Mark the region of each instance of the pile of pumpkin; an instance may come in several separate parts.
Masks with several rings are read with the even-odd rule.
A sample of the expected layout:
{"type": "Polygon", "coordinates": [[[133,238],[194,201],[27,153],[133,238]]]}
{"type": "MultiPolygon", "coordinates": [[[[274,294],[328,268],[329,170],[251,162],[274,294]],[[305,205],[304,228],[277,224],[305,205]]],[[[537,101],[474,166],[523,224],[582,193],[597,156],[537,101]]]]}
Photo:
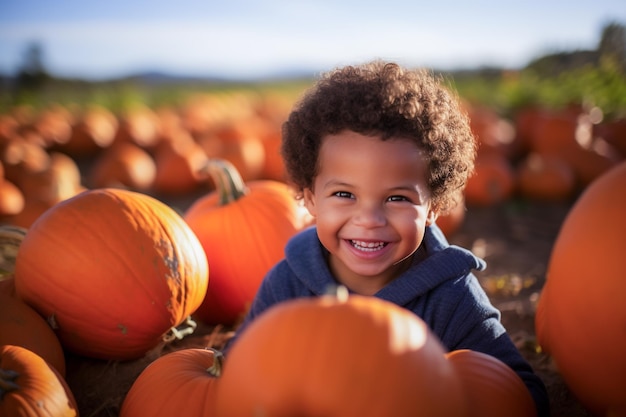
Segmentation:
{"type": "Polygon", "coordinates": [[[500,116],[492,109],[475,106],[467,106],[472,128],[479,141],[479,146],[476,173],[469,181],[465,194],[467,206],[486,206],[502,203],[514,197],[519,197],[535,201],[552,202],[570,202],[587,186],[599,176],[626,159],[626,118],[603,120],[602,110],[597,107],[588,108],[577,104],[564,109],[545,109],[538,107],[529,107],[517,110],[512,121],[500,116]]]}
{"type": "MultiPolygon", "coordinates": [[[[80,410],[76,397],[80,386],[70,387],[66,381],[65,353],[109,361],[138,361],[158,345],[194,332],[195,320],[232,324],[245,310],[266,270],[280,258],[285,241],[308,224],[288,185],[277,181],[262,180],[245,183],[229,161],[211,160],[206,169],[214,178],[218,188],[197,200],[182,216],[160,201],[146,194],[114,188],[89,189],[50,208],[24,233],[17,252],[13,274],[2,280],[0,384],[2,415],[34,415],[77,416],[80,410]]],[[[119,405],[119,416],[171,416],[174,412],[192,416],[283,415],[389,415],[408,416],[455,415],[466,416],[535,415],[534,403],[521,379],[508,366],[489,356],[471,351],[447,352],[419,318],[398,306],[370,297],[349,296],[342,292],[313,300],[298,300],[280,305],[254,323],[235,346],[222,366],[216,350],[195,348],[180,349],[156,358],[140,373],[119,405]],[[375,407],[361,400],[376,397],[375,407]]]]}
{"type": "MultiPolygon", "coordinates": [[[[183,217],[164,204],[145,194],[117,189],[89,190],[52,207],[21,236],[13,273],[0,282],[0,409],[2,415],[79,416],[76,394],[81,387],[70,388],[65,379],[65,352],[111,361],[131,361],[144,356],[156,346],[189,333],[194,317],[208,298],[213,280],[239,280],[239,290],[252,280],[227,255],[235,239],[249,262],[261,265],[254,248],[280,246],[303,226],[301,212],[286,188],[273,192],[266,182],[250,182],[239,199],[221,199],[230,192],[221,189],[198,200],[183,217]],[[272,241],[249,224],[253,243],[235,233],[220,235],[226,225],[241,227],[236,218],[252,206],[265,230],[284,230],[284,235],[272,241]],[[272,210],[257,210],[262,206],[270,207],[269,200],[287,203],[272,210]],[[194,220],[193,213],[202,212],[203,221],[194,220]],[[273,218],[269,224],[260,213],[273,218]],[[218,227],[201,228],[214,222],[218,227]]],[[[276,306],[255,321],[234,345],[225,361],[215,349],[185,348],[155,358],[137,376],[119,404],[119,417],[187,415],[191,416],[310,415],[345,416],[448,416],[534,416],[537,410],[520,377],[497,359],[471,350],[447,351],[418,317],[396,305],[371,297],[348,296],[340,287],[336,293],[313,299],[297,299],[276,306]]],[[[536,317],[537,339],[555,360],[567,383],[594,415],[625,416],[626,363],[624,359],[626,308],[623,303],[625,267],[621,257],[626,246],[623,214],[626,209],[626,187],[626,161],[595,180],[574,204],[556,241],[536,317]],[[572,262],[589,257],[596,262],[572,262]]],[[[243,184],[227,161],[217,160],[210,167],[230,185],[243,184]]],[[[232,304],[205,306],[224,314],[232,304]]],[[[20,229],[7,228],[12,238],[19,237],[20,229]]]]}
{"type": "MultiPolygon", "coordinates": [[[[3,313],[3,319],[21,323],[10,332],[1,332],[4,345],[25,345],[19,338],[25,336],[33,343],[55,351],[54,360],[42,354],[63,377],[65,370],[63,351],[109,361],[129,361],[141,358],[158,345],[191,334],[197,326],[191,314],[208,323],[232,324],[244,311],[266,270],[282,257],[282,249],[287,239],[306,225],[307,218],[286,183],[268,180],[253,181],[246,184],[232,164],[223,159],[209,160],[205,169],[218,185],[217,189],[199,199],[187,211],[184,218],[170,207],[147,194],[116,188],[103,188],[85,191],[54,205],[37,218],[26,233],[13,226],[4,226],[1,235],[7,237],[3,251],[14,255],[14,272],[10,267],[10,256],[3,267],[10,273],[0,281],[3,295],[24,302],[19,308],[23,311],[29,306],[37,312],[25,322],[18,311],[3,313]],[[211,259],[211,292],[207,291],[209,274],[209,259],[211,259]],[[237,262],[240,251],[246,254],[244,262],[237,262]],[[38,318],[49,324],[31,326],[38,318]],[[11,340],[14,332],[19,340],[11,340]]],[[[17,374],[9,373],[6,389],[16,385],[17,374]]]]}
{"type": "Polygon", "coordinates": [[[245,181],[260,179],[283,180],[283,166],[279,154],[281,124],[293,101],[290,94],[257,94],[233,91],[229,93],[200,94],[177,106],[165,106],[155,109],[133,104],[118,113],[96,105],[81,108],[53,105],[39,109],[19,105],[0,116],[0,221],[27,228],[47,208],[86,189],[111,187],[129,189],[155,196],[162,200],[176,200],[214,189],[214,184],[203,168],[207,160],[213,158],[226,159],[234,165],[245,181]]]}
{"type": "MultiPolygon", "coordinates": [[[[266,271],[281,258],[286,240],[311,222],[282,179],[282,168],[277,150],[283,105],[264,106],[239,96],[229,98],[231,105],[203,96],[179,110],[141,108],[117,118],[101,108],[83,109],[80,117],[58,106],[48,112],[66,116],[55,120],[47,111],[37,115],[19,110],[1,119],[0,128],[3,193],[12,183],[23,199],[2,197],[2,203],[14,201],[13,212],[1,212],[13,242],[24,227],[17,252],[14,243],[7,246],[14,259],[14,271],[0,281],[2,316],[2,364],[2,404],[9,416],[21,407],[58,407],[58,415],[78,415],[76,388],[68,387],[65,360],[69,355],[120,363],[142,360],[153,350],[189,336],[199,324],[234,326],[246,309],[266,271]],[[204,193],[181,214],[155,196],[187,196],[199,190],[204,193]]],[[[372,299],[334,297],[288,304],[262,320],[233,349],[219,377],[219,360],[211,349],[184,349],[155,358],[136,379],[120,407],[121,416],[171,415],[160,397],[189,410],[189,415],[249,415],[255,412],[291,416],[315,406],[324,415],[363,415],[363,403],[370,415],[422,415],[405,402],[406,385],[422,387],[425,395],[420,406],[427,414],[492,415],[534,415],[528,394],[508,368],[475,352],[446,352],[418,319],[372,299]],[[363,397],[398,406],[378,414],[363,397]],[[346,319],[365,328],[357,334],[336,325],[346,319]],[[379,383],[383,370],[389,379],[399,385],[379,383]],[[362,369],[365,360],[377,370],[362,369]],[[445,398],[437,389],[446,386],[445,398]],[[348,399],[358,392],[358,401],[348,399]]],[[[625,340],[612,341],[595,322],[593,348],[578,340],[576,324],[593,325],[583,315],[624,329],[624,309],[615,297],[623,293],[623,228],[624,194],[614,191],[624,189],[623,137],[580,110],[557,119],[568,122],[570,134],[539,139],[540,132],[550,131],[548,121],[512,125],[488,111],[472,108],[471,119],[481,144],[476,173],[465,193],[467,207],[500,203],[516,194],[539,200],[573,199],[583,189],[565,229],[577,229],[571,249],[557,242],[537,323],[540,342],[550,351],[580,398],[594,411],[621,413],[626,366],[619,355],[625,340]],[[603,262],[585,274],[595,276],[593,293],[582,283],[576,298],[562,306],[560,292],[570,292],[572,277],[581,277],[580,264],[573,270],[562,267],[589,254],[603,262]],[[594,378],[581,383],[578,368],[593,355],[594,378]],[[591,187],[620,167],[610,185],[591,187]],[[603,305],[612,306],[601,318],[587,313],[603,305]],[[586,230],[590,218],[602,224],[586,230]],[[583,209],[591,199],[599,208],[583,209]],[[571,315],[574,305],[586,311],[571,315]],[[524,126],[536,126],[526,134],[524,126]]],[[[412,387],[410,399],[420,392],[412,387]]]]}
{"type": "Polygon", "coordinates": [[[469,178],[463,196],[463,202],[437,221],[447,235],[455,233],[465,221],[466,209],[491,207],[517,200],[539,203],[571,205],[585,188],[597,178],[626,159],[626,117],[604,120],[601,108],[573,105],[564,109],[548,109],[534,106],[518,109],[511,118],[503,117],[494,109],[467,103],[466,107],[471,126],[479,144],[474,175],[469,178]]]}
{"type": "MultiPolygon", "coordinates": [[[[232,91],[197,95],[178,105],[151,108],[141,105],[130,105],[116,113],[99,106],[76,108],[53,105],[37,110],[22,105],[0,115],[0,221],[27,228],[47,208],[86,189],[110,187],[123,188],[145,193],[169,202],[181,202],[183,208],[190,203],[189,197],[211,190],[216,186],[203,168],[209,158],[230,160],[245,181],[264,179],[284,181],[284,168],[279,152],[281,126],[296,99],[295,92],[289,94],[232,91]]],[[[501,117],[494,109],[466,103],[471,126],[479,141],[479,149],[475,175],[470,178],[464,193],[465,202],[438,223],[452,234],[464,220],[465,208],[492,206],[517,198],[570,204],[590,182],[626,158],[626,119],[603,120],[602,109],[574,105],[565,109],[553,110],[531,107],[520,109],[510,118],[501,117]]]]}

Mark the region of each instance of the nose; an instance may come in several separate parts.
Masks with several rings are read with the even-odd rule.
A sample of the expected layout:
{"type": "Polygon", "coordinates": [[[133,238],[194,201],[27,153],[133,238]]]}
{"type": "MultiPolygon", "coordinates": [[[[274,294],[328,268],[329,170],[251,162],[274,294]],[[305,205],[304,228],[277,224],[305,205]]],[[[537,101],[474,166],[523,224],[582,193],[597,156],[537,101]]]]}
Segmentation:
{"type": "Polygon", "coordinates": [[[378,204],[362,203],[356,209],[353,218],[353,223],[361,227],[370,228],[381,227],[387,224],[384,208],[378,204]]]}

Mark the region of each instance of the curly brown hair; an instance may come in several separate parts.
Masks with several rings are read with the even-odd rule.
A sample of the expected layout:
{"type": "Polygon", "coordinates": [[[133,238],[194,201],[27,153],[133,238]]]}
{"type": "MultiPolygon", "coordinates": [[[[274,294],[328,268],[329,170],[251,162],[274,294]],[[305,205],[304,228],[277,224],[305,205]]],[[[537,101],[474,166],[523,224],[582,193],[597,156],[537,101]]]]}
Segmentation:
{"type": "Polygon", "coordinates": [[[431,193],[433,207],[443,213],[457,203],[469,175],[473,172],[476,153],[476,141],[470,128],[469,119],[456,95],[446,88],[439,77],[424,69],[406,69],[395,63],[376,60],[360,65],[343,67],[323,74],[319,81],[296,105],[283,126],[283,141],[281,150],[289,179],[300,193],[306,188],[312,188],[318,167],[318,156],[324,136],[348,130],[367,135],[379,135],[385,140],[398,137],[411,139],[424,152],[429,164],[429,176],[427,180],[431,193]]]}

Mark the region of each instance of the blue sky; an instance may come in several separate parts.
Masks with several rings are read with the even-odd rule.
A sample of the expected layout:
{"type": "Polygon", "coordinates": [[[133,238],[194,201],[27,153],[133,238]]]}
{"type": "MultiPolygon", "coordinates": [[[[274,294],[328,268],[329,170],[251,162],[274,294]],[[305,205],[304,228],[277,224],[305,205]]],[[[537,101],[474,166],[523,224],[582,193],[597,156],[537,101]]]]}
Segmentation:
{"type": "Polygon", "coordinates": [[[14,73],[22,61],[28,43],[39,42],[43,48],[46,68],[55,75],[99,79],[145,70],[157,70],[188,75],[217,75],[235,78],[257,78],[292,69],[325,70],[335,66],[378,58],[395,60],[407,65],[449,69],[493,65],[516,68],[545,53],[567,50],[596,48],[604,25],[613,20],[626,25],[626,2],[622,0],[533,0],[529,1],[393,0],[363,1],[317,0],[269,0],[263,1],[241,0],[218,1],[210,0],[114,0],[100,1],[78,0],[0,0],[0,73],[14,73]]]}

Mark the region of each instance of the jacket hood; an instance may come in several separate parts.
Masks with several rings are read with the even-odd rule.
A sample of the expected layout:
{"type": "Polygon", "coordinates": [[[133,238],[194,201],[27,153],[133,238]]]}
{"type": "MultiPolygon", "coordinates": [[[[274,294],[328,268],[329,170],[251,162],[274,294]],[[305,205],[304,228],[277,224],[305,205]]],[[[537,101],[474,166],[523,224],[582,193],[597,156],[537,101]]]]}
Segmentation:
{"type": "MultiPolygon", "coordinates": [[[[375,296],[402,305],[423,294],[445,281],[467,275],[473,270],[484,270],[486,266],[485,261],[477,257],[468,250],[455,245],[450,245],[440,229],[435,224],[426,228],[423,242],[419,249],[421,256],[415,256],[412,266],[382,289],[375,296]]],[[[320,295],[325,294],[331,286],[337,284],[326,263],[315,261],[325,257],[325,251],[317,236],[317,228],[313,226],[296,235],[287,245],[285,251],[287,263],[302,284],[315,294],[320,295]]]]}

